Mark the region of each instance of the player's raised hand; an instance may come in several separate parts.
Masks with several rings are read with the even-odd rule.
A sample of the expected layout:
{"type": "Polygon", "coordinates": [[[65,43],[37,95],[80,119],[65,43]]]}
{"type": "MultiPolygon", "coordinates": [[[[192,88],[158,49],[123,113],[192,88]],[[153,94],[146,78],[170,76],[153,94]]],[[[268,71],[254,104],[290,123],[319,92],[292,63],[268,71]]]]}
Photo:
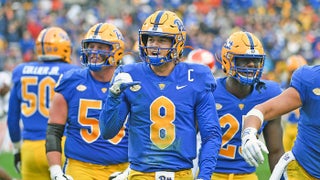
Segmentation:
{"type": "Polygon", "coordinates": [[[136,85],[141,83],[138,81],[133,81],[131,75],[128,73],[120,73],[118,74],[117,74],[114,80],[113,84],[110,89],[110,92],[114,95],[119,96],[126,88],[136,85]]]}
{"type": "Polygon", "coordinates": [[[257,135],[257,130],[254,128],[250,127],[245,129],[244,130],[242,134],[242,155],[246,162],[252,166],[258,167],[258,166],[264,162],[264,157],[262,151],[269,153],[267,148],[264,143],[258,140],[257,135]]]}

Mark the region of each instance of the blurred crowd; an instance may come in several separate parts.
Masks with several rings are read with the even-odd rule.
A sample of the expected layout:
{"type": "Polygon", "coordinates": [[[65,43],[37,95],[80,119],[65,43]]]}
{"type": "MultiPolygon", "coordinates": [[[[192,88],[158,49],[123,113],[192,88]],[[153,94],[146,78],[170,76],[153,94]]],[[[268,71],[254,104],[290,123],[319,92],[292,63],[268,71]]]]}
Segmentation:
{"type": "MultiPolygon", "coordinates": [[[[79,56],[81,40],[89,27],[98,22],[112,22],[121,29],[126,39],[126,46],[128,54],[124,59],[124,63],[131,63],[139,60],[137,43],[138,37],[138,31],[144,19],[156,9],[167,9],[177,12],[184,21],[188,34],[187,45],[193,48],[203,48],[208,50],[218,57],[223,43],[230,33],[240,29],[251,32],[258,36],[263,43],[267,56],[265,71],[269,78],[276,80],[278,72],[286,58],[293,54],[302,54],[310,65],[320,61],[320,2],[316,0],[98,0],[94,1],[86,0],[0,0],[0,70],[11,71],[18,63],[36,60],[34,50],[35,39],[42,28],[50,26],[60,26],[70,34],[74,48],[72,60],[74,64],[79,64],[79,56]]],[[[193,49],[185,49],[185,56],[193,49]]],[[[218,68],[222,68],[218,62],[218,68]]]]}

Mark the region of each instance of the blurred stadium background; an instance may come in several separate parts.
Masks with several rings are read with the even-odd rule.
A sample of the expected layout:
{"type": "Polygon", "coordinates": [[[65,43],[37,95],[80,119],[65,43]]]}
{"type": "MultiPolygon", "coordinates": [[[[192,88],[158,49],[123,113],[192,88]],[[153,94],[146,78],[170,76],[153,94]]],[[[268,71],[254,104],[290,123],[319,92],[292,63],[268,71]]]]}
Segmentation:
{"type": "MultiPolygon", "coordinates": [[[[311,64],[320,64],[320,0],[314,0],[97,0],[93,1],[87,0],[0,0],[0,71],[10,76],[11,72],[16,65],[22,62],[27,62],[35,60],[34,47],[35,39],[42,28],[50,26],[60,26],[70,34],[73,45],[73,54],[72,59],[74,64],[80,64],[79,57],[81,39],[89,27],[98,22],[112,22],[120,28],[125,36],[128,55],[124,58],[123,63],[130,63],[139,61],[138,54],[137,39],[138,30],[142,23],[149,14],[158,9],[167,9],[177,12],[184,22],[188,33],[187,45],[196,48],[204,48],[215,54],[219,55],[222,44],[231,33],[240,29],[252,32],[262,40],[267,56],[263,78],[275,80],[280,83],[286,79],[285,68],[285,59],[293,54],[301,54],[311,64]]],[[[13,168],[12,146],[8,137],[6,126],[6,118],[8,94],[0,96],[0,166],[10,173],[14,177],[19,178],[13,168]]],[[[267,162],[257,170],[260,179],[268,179],[270,174],[267,162]]],[[[6,78],[0,73],[0,86],[6,78]]],[[[184,53],[185,58],[191,50],[186,49],[184,53]]],[[[216,63],[219,75],[220,64],[216,63]]]]}

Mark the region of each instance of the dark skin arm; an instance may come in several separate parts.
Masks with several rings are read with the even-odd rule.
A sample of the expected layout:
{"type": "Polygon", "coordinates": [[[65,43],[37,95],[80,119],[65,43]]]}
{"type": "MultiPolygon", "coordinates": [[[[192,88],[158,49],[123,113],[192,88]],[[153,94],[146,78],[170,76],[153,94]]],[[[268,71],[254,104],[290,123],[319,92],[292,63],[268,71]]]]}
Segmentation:
{"type": "Polygon", "coordinates": [[[282,155],[284,154],[283,141],[282,139],[283,135],[281,123],[281,118],[279,117],[272,120],[273,121],[268,121],[268,123],[265,127],[263,131],[263,133],[267,148],[268,148],[269,152],[268,158],[269,162],[269,167],[271,172],[272,172],[276,164],[282,155]]]}

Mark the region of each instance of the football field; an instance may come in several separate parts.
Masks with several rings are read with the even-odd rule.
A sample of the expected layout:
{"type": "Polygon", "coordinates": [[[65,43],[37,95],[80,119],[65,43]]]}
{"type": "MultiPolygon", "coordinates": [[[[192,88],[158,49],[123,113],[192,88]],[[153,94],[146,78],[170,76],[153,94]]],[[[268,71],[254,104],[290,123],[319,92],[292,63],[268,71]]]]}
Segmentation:
{"type": "MultiPolygon", "coordinates": [[[[17,179],[19,179],[21,178],[19,174],[17,174],[14,168],[13,161],[13,155],[10,153],[1,153],[0,156],[0,167],[3,169],[13,177],[17,179]]],[[[268,180],[270,176],[270,173],[268,163],[266,160],[265,163],[259,166],[259,167],[257,170],[257,174],[259,178],[259,180],[268,180]]],[[[265,154],[265,159],[267,159],[266,155],[265,154]]]]}

